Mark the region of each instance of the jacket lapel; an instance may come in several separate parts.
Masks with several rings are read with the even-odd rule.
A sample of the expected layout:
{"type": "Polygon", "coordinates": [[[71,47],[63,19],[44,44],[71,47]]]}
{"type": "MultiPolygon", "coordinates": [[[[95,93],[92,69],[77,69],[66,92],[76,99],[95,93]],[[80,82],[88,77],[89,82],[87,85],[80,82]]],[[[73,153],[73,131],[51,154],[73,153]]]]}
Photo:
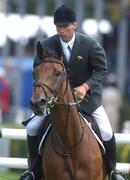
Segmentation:
{"type": "Polygon", "coordinates": [[[76,58],[80,50],[79,47],[79,39],[77,33],[75,35],[75,41],[73,46],[71,55],[70,59],[69,64],[72,63],[75,58],[75,56],[76,58]]]}
{"type": "Polygon", "coordinates": [[[63,58],[65,64],[68,64],[68,62],[65,55],[64,54],[60,40],[60,39],[57,35],[57,38],[55,46],[57,46],[58,50],[59,52],[60,50],[60,54],[63,58]]]}
{"type": "Polygon", "coordinates": [[[75,58],[75,56],[76,58],[80,50],[79,47],[79,38],[77,32],[75,35],[75,41],[72,49],[71,56],[69,62],[68,61],[65,56],[63,52],[62,46],[60,40],[59,36],[58,38],[57,36],[57,41],[55,45],[60,48],[60,53],[64,60],[65,65],[66,64],[68,64],[72,63],[75,58]]]}

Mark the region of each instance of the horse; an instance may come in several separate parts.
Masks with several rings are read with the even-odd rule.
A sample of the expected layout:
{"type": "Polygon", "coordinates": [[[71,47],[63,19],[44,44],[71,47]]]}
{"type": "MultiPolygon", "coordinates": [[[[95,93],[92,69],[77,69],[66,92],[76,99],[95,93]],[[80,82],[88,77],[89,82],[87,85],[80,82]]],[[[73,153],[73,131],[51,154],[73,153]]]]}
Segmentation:
{"type": "Polygon", "coordinates": [[[34,72],[35,81],[34,86],[34,90],[31,99],[31,107],[33,111],[36,115],[42,115],[45,113],[50,113],[51,124],[52,128],[47,137],[44,146],[44,150],[42,153],[42,170],[44,175],[43,179],[46,180],[102,180],[106,178],[104,158],[103,157],[100,146],[90,129],[83,119],[79,114],[77,106],[78,106],[78,102],[76,101],[70,84],[68,78],[62,58],[58,58],[56,54],[51,52],[44,48],[39,41],[36,48],[36,55],[39,60],[39,64],[35,67],[34,72]]]}

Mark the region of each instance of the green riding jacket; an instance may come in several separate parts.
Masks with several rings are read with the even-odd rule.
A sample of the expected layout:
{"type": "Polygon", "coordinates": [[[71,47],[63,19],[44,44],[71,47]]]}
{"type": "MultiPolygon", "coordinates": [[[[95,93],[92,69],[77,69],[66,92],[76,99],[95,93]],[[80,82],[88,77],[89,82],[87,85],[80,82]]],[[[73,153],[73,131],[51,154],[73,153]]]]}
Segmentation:
{"type": "MultiPolygon", "coordinates": [[[[99,43],[94,39],[89,37],[89,36],[79,33],[75,32],[75,40],[72,51],[69,63],[68,61],[67,61],[62,49],[62,46],[60,40],[59,35],[57,34],[49,38],[45,39],[42,43],[43,46],[54,51],[62,56],[65,67],[68,74],[69,80],[72,87],[73,88],[74,88],[80,85],[85,82],[89,85],[90,88],[88,101],[85,100],[80,104],[83,110],[88,113],[93,113],[102,103],[102,82],[104,81],[108,71],[105,53],[103,49],[99,43]]],[[[38,57],[35,57],[34,62],[34,68],[38,65],[39,61],[38,57]]]]}

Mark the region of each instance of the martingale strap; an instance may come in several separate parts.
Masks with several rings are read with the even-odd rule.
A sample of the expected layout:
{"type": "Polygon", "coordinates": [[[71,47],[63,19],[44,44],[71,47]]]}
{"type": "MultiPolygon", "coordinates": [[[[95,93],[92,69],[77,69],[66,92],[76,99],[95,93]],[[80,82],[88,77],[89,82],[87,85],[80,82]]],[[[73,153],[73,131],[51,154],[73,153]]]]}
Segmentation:
{"type": "Polygon", "coordinates": [[[85,122],[95,137],[97,141],[100,145],[102,147],[104,154],[105,152],[105,148],[102,142],[98,136],[94,131],[91,126],[91,123],[87,121],[87,120],[80,112],[79,114],[85,122]]]}

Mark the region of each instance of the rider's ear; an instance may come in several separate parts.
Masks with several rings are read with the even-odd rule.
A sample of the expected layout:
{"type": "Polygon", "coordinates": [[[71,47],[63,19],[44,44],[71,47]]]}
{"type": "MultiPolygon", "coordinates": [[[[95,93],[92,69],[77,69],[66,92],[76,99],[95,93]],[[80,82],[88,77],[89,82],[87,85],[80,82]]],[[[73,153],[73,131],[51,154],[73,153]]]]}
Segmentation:
{"type": "Polygon", "coordinates": [[[43,47],[40,41],[38,41],[36,47],[36,53],[37,57],[41,60],[43,59],[43,47]]]}

